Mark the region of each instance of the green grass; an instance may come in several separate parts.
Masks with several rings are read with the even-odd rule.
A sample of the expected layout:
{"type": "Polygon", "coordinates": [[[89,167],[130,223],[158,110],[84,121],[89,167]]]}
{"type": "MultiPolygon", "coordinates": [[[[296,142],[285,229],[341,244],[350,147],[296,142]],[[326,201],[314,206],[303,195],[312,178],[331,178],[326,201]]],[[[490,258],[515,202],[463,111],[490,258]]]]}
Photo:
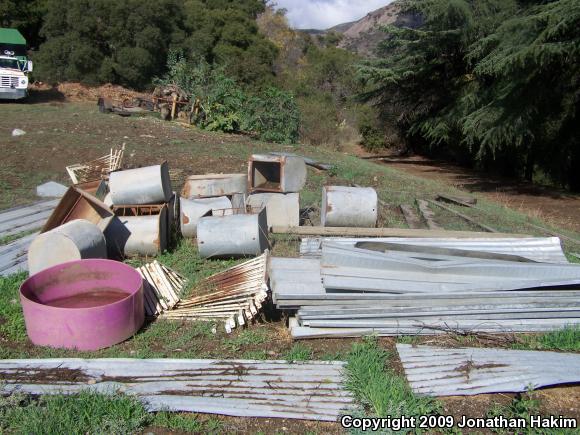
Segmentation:
{"type": "Polygon", "coordinates": [[[239,351],[242,347],[250,345],[260,345],[266,343],[268,339],[268,336],[265,330],[261,329],[247,329],[240,332],[236,335],[231,338],[226,339],[224,342],[225,347],[235,352],[239,351]]]}
{"type": "Polygon", "coordinates": [[[382,417],[414,416],[435,414],[441,411],[441,406],[435,399],[417,396],[413,393],[405,378],[398,375],[387,365],[390,357],[389,353],[379,346],[375,337],[367,337],[361,342],[355,343],[347,359],[346,371],[346,387],[353,393],[363,412],[371,416],[382,417]]]}
{"type": "Polygon", "coordinates": [[[538,335],[526,335],[521,337],[519,343],[512,345],[516,349],[556,351],[580,352],[580,325],[569,325],[561,329],[538,335]]]}
{"type": "Polygon", "coordinates": [[[100,434],[128,434],[140,432],[149,427],[154,427],[174,431],[214,434],[222,433],[222,426],[220,421],[214,418],[202,422],[194,414],[183,414],[166,412],[148,413],[140,402],[134,398],[122,395],[106,395],[83,391],[76,395],[48,395],[36,400],[19,395],[11,395],[6,398],[0,397],[0,433],[27,434],[65,434],[69,435],[100,434]]]}
{"type": "Polygon", "coordinates": [[[284,355],[285,360],[291,363],[298,361],[306,361],[311,360],[313,355],[313,351],[302,343],[298,343],[293,345],[291,349],[287,351],[284,355]]]}
{"type": "MultiPolygon", "coordinates": [[[[502,416],[508,419],[524,419],[527,423],[527,427],[518,429],[518,434],[527,435],[547,435],[551,434],[562,435],[567,435],[578,434],[577,430],[567,429],[552,429],[530,428],[530,416],[541,415],[540,405],[540,401],[534,392],[530,391],[524,394],[519,394],[514,398],[510,404],[505,406],[496,404],[489,410],[486,416],[492,418],[502,416]]],[[[513,430],[501,429],[492,429],[492,432],[503,434],[513,433],[513,430]]]]}
{"type": "Polygon", "coordinates": [[[21,434],[61,434],[80,435],[89,433],[94,434],[112,434],[133,433],[146,426],[151,418],[141,404],[134,399],[124,396],[108,396],[86,392],[82,392],[76,396],[44,396],[38,401],[34,401],[12,396],[7,399],[0,399],[4,402],[0,406],[0,427],[12,433],[21,434]]]}
{"type": "MultiPolygon", "coordinates": [[[[27,273],[20,273],[6,277],[0,277],[0,337],[5,337],[10,340],[20,342],[26,340],[26,331],[23,319],[22,310],[19,298],[19,288],[22,282],[26,277],[27,273]]],[[[3,353],[2,348],[4,347],[0,346],[0,358],[3,353]]]]}

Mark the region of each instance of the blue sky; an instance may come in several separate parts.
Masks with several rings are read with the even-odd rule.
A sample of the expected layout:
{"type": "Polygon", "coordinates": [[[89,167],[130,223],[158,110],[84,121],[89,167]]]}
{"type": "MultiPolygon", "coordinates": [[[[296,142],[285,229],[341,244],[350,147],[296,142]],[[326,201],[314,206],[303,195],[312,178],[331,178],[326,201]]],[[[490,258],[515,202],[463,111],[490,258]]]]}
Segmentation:
{"type": "Polygon", "coordinates": [[[370,12],[388,4],[391,0],[298,0],[274,0],[278,7],[288,9],[287,16],[291,25],[296,28],[306,28],[325,29],[341,23],[358,20],[370,12]]]}

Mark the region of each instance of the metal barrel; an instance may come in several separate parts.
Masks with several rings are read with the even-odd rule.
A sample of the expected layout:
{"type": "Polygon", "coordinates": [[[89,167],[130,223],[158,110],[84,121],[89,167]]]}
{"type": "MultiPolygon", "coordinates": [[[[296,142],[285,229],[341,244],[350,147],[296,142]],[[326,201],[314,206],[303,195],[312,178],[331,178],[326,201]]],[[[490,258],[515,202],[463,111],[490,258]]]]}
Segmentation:
{"type": "Polygon", "coordinates": [[[122,253],[125,256],[154,256],[164,251],[167,247],[168,238],[167,217],[167,208],[163,207],[158,215],[138,216],[121,216],[116,218],[112,225],[110,225],[107,231],[107,237],[110,242],[115,244],[115,251],[122,253]]]}
{"type": "Polygon", "coordinates": [[[246,174],[209,174],[205,175],[194,175],[187,178],[181,193],[181,196],[187,199],[228,196],[238,194],[244,194],[248,192],[247,178],[246,174]]]}
{"type": "Polygon", "coordinates": [[[111,196],[111,200],[114,205],[138,205],[167,203],[171,197],[172,193],[170,177],[167,162],[160,165],[152,166],[129,170],[114,172],[110,174],[109,188],[111,196]]]}
{"type": "Polygon", "coordinates": [[[322,226],[331,227],[356,227],[363,228],[376,226],[378,215],[378,197],[376,191],[372,188],[363,188],[339,186],[323,186],[322,191],[322,197],[321,220],[322,226]]]}
{"type": "Polygon", "coordinates": [[[209,216],[214,214],[214,211],[228,210],[232,208],[232,203],[225,195],[224,197],[192,199],[180,198],[180,205],[181,209],[180,216],[180,224],[183,237],[188,238],[194,238],[197,234],[197,227],[199,219],[205,216],[209,216]]]}
{"type": "Polygon", "coordinates": [[[28,255],[28,263],[30,275],[37,273],[52,266],[75,260],[94,258],[107,258],[107,249],[105,237],[101,231],[95,224],[83,219],[77,219],[66,223],[63,225],[41,234],[34,239],[29,248],[28,255]]]}
{"type": "Polygon", "coordinates": [[[199,253],[202,258],[217,257],[232,257],[258,255],[268,248],[268,233],[265,209],[257,214],[240,214],[236,215],[203,217],[199,221],[197,227],[197,240],[199,253]]]}

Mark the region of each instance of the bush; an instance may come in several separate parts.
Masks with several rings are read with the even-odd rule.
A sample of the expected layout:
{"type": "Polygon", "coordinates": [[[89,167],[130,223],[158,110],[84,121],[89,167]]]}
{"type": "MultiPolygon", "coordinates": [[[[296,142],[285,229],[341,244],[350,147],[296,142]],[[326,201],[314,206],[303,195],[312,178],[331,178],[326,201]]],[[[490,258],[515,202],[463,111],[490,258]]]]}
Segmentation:
{"type": "Polygon", "coordinates": [[[359,131],[362,137],[361,144],[364,149],[370,152],[376,152],[384,149],[388,147],[385,131],[381,128],[375,114],[367,108],[367,110],[361,110],[358,121],[358,125],[359,131]]]}
{"type": "Polygon", "coordinates": [[[269,88],[259,93],[251,93],[245,90],[233,79],[227,75],[225,67],[209,65],[203,58],[193,62],[188,61],[179,53],[171,52],[168,59],[168,73],[161,79],[157,79],[155,83],[163,85],[173,84],[178,86],[189,95],[191,102],[199,101],[202,111],[193,122],[204,129],[232,133],[249,132],[263,140],[281,143],[293,143],[298,139],[299,117],[299,110],[292,94],[275,88],[269,88]]]}

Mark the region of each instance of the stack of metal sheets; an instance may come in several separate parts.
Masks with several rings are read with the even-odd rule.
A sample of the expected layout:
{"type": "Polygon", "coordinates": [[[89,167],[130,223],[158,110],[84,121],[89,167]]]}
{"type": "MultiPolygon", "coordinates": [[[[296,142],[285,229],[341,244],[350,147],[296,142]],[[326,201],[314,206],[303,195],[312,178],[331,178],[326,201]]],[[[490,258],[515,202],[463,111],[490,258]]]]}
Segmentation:
{"type": "MultiPolygon", "coordinates": [[[[430,240],[428,244],[413,245],[416,240],[399,240],[397,244],[374,240],[350,239],[340,243],[322,241],[320,255],[299,259],[271,258],[270,263],[270,284],[274,301],[279,308],[298,310],[290,326],[294,338],[307,338],[341,336],[421,334],[433,334],[453,331],[468,332],[531,332],[553,330],[569,324],[580,323],[580,266],[559,261],[558,257],[566,258],[559,247],[560,255],[549,238],[535,244],[547,248],[536,250],[510,249],[508,245],[478,250],[474,240],[452,244],[445,238],[440,245],[430,240]],[[554,262],[538,261],[549,256],[554,262]]],[[[530,238],[529,245],[535,245],[530,238]]]]}

